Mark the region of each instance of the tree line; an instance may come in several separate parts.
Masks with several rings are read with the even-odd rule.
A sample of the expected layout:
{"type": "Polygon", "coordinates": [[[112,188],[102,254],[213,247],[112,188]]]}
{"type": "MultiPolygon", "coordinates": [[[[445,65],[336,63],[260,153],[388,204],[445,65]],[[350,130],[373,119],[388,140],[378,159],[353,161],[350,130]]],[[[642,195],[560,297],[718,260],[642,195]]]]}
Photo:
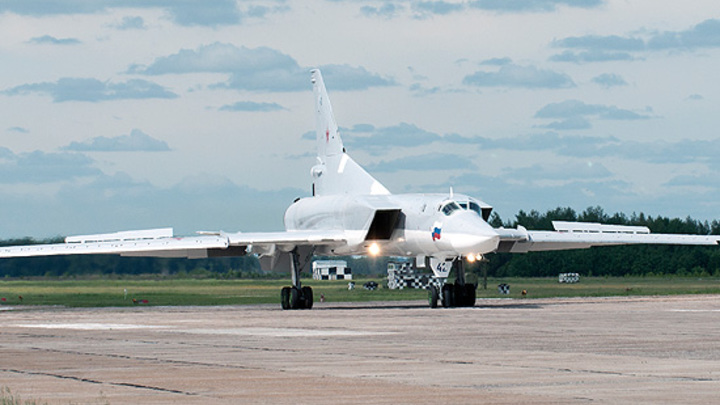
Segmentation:
{"type": "MultiPolygon", "coordinates": [[[[506,277],[555,276],[559,273],[574,272],[585,276],[666,275],[689,276],[720,276],[720,247],[714,246],[629,245],[565,251],[533,252],[522,254],[501,253],[488,255],[487,271],[489,276],[506,277]]],[[[688,217],[684,219],[659,216],[654,217],[641,213],[628,216],[622,213],[608,214],[600,207],[590,207],[579,213],[568,207],[555,209],[542,213],[533,210],[529,212],[519,211],[514,220],[502,221],[498,215],[494,214],[489,223],[496,227],[514,228],[519,225],[525,226],[528,230],[553,230],[552,221],[598,222],[608,224],[634,226],[647,226],[653,233],[715,235],[720,234],[720,221],[699,221],[688,217]]]]}
{"type": "MultiPolygon", "coordinates": [[[[533,252],[522,254],[499,253],[487,255],[486,269],[490,277],[534,277],[555,276],[559,273],[574,272],[586,276],[663,275],[692,276],[720,276],[720,248],[699,246],[636,245],[604,247],[569,251],[533,252]]],[[[227,258],[189,259],[122,257],[115,255],[71,255],[24,258],[0,259],[0,277],[68,277],[94,275],[148,275],[231,278],[283,277],[283,274],[267,274],[262,272],[257,258],[252,256],[227,258]]],[[[572,209],[560,207],[543,213],[534,210],[529,212],[519,211],[514,219],[503,221],[496,212],[490,219],[491,226],[511,228],[521,225],[530,230],[553,230],[552,221],[596,222],[619,225],[646,226],[654,233],[720,234],[720,221],[699,221],[688,217],[683,219],[632,213],[629,217],[623,213],[608,214],[600,207],[590,207],[579,213],[572,209]]],[[[387,263],[394,258],[375,258],[345,257],[354,274],[370,274],[385,275],[387,263]]],[[[28,238],[0,241],[0,246],[46,243],[62,243],[62,237],[39,241],[28,238]]],[[[470,270],[480,272],[480,265],[472,265],[470,270]]]]}

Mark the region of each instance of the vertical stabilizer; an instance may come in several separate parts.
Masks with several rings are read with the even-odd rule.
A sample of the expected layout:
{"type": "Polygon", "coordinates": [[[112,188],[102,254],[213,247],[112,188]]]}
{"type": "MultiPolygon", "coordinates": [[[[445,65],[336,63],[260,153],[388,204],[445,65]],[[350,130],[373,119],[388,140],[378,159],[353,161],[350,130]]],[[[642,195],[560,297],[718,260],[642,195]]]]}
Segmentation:
{"type": "Polygon", "coordinates": [[[316,129],[317,151],[319,157],[337,155],[343,153],[343,146],[342,141],[339,135],[338,128],[333,113],[332,108],[322,76],[319,70],[312,70],[312,81],[315,98],[316,116],[316,129]]]}
{"type": "Polygon", "coordinates": [[[359,195],[372,194],[390,194],[386,188],[369,174],[351,158],[346,153],[338,129],[324,82],[320,71],[316,69],[311,71],[315,99],[316,121],[317,165],[312,168],[313,184],[313,194],[319,196],[326,195],[349,194],[359,195]]]}

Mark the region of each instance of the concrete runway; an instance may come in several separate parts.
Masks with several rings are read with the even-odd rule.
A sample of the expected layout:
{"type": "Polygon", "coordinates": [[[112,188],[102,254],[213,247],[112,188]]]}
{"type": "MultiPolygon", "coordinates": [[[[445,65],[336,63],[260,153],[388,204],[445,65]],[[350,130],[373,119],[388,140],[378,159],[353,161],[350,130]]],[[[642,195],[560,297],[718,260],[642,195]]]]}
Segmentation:
{"type": "Polygon", "coordinates": [[[485,403],[489,404],[662,403],[704,404],[717,403],[720,393],[720,296],[678,296],[662,297],[519,300],[479,300],[475,308],[429,310],[423,302],[336,304],[318,302],[312,311],[281,311],[278,306],[220,307],[148,307],[85,309],[0,307],[0,384],[25,399],[64,404],[270,403],[275,404],[402,403],[485,403]]]}

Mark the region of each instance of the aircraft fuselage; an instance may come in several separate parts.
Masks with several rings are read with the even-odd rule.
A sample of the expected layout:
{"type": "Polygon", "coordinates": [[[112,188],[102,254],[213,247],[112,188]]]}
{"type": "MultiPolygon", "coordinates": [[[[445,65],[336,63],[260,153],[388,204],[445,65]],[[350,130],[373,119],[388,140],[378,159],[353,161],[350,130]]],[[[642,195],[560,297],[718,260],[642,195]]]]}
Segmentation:
{"type": "Polygon", "coordinates": [[[313,196],[298,200],[288,208],[285,214],[285,226],[288,231],[315,230],[344,231],[348,239],[348,244],[340,247],[328,247],[316,254],[335,255],[386,255],[410,257],[422,256],[451,257],[485,254],[496,250],[499,242],[498,234],[486,221],[491,209],[487,204],[465,195],[456,194],[452,197],[447,194],[347,195],[313,196]]]}

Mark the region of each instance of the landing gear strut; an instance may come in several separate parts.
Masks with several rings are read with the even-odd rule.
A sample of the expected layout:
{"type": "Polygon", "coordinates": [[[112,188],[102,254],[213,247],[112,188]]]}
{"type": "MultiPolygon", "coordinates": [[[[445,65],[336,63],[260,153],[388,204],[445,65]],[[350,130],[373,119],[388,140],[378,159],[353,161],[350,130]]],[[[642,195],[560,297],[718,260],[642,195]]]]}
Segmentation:
{"type": "Polygon", "coordinates": [[[301,265],[301,257],[296,247],[290,253],[290,264],[291,270],[292,286],[282,288],[281,293],[281,305],[284,310],[293,309],[311,309],[313,305],[313,291],[311,287],[307,286],[302,286],[300,279],[300,273],[303,268],[309,261],[312,256],[312,252],[304,258],[304,262],[301,265]]]}
{"type": "Polygon", "coordinates": [[[476,297],[476,292],[477,284],[466,283],[465,277],[464,262],[462,256],[454,260],[453,265],[456,275],[456,280],[454,284],[447,283],[443,285],[439,292],[436,286],[430,286],[429,291],[429,303],[431,308],[438,307],[438,296],[444,308],[457,307],[471,307],[475,305],[476,297]]]}

